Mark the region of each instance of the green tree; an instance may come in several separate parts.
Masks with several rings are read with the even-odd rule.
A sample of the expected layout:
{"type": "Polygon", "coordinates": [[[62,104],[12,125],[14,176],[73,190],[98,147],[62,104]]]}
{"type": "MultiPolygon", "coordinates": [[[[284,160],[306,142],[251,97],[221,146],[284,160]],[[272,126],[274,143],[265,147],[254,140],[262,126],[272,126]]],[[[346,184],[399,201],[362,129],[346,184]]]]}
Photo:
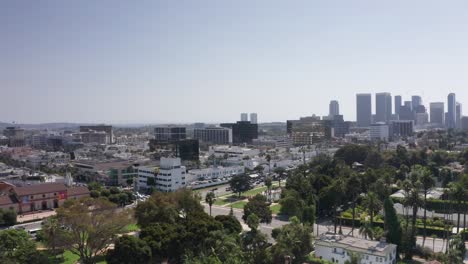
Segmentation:
{"type": "Polygon", "coordinates": [[[216,200],[215,193],[213,192],[208,192],[205,197],[205,202],[209,205],[210,217],[212,214],[212,206],[216,200]]]}
{"type": "Polygon", "coordinates": [[[244,174],[240,175],[233,176],[229,182],[231,188],[234,193],[238,193],[239,198],[240,197],[242,192],[244,192],[250,189],[251,189],[250,180],[249,176],[244,174]]]}
{"type": "Polygon", "coordinates": [[[394,244],[398,246],[397,249],[400,247],[401,243],[401,239],[402,233],[401,224],[399,220],[391,198],[388,197],[384,202],[384,207],[385,225],[387,229],[386,232],[386,238],[388,242],[394,244]]]}
{"type": "Polygon", "coordinates": [[[17,214],[15,210],[9,209],[3,211],[3,221],[4,225],[8,226],[12,226],[16,224],[17,222],[17,214]]]}
{"type": "Polygon", "coordinates": [[[372,228],[374,221],[374,215],[379,212],[382,208],[382,203],[378,198],[377,194],[373,192],[368,192],[363,202],[363,206],[368,210],[370,217],[370,227],[372,228]]]}
{"type": "Polygon", "coordinates": [[[267,176],[265,179],[265,186],[267,187],[268,199],[272,198],[271,197],[272,183],[272,178],[271,176],[267,176]]]}
{"type": "Polygon", "coordinates": [[[249,199],[248,203],[244,206],[244,213],[243,217],[242,217],[244,221],[247,221],[249,215],[254,214],[258,217],[259,217],[261,223],[271,223],[272,217],[272,212],[266,200],[266,197],[260,194],[258,194],[253,197],[249,199]]]}
{"type": "Polygon", "coordinates": [[[43,222],[43,224],[41,232],[43,236],[44,241],[48,248],[52,250],[52,253],[56,253],[57,248],[63,249],[67,246],[69,241],[69,237],[66,232],[61,232],[63,231],[59,221],[56,216],[49,218],[43,222]]]}
{"type": "Polygon", "coordinates": [[[109,250],[106,257],[107,263],[112,264],[142,264],[149,263],[151,259],[151,249],[145,241],[133,236],[124,235],[116,240],[114,250],[109,250]]]}
{"type": "Polygon", "coordinates": [[[361,191],[361,183],[359,179],[356,174],[352,174],[347,180],[346,185],[348,199],[350,200],[352,208],[352,215],[353,219],[352,224],[352,229],[351,231],[353,237],[354,235],[355,224],[356,214],[356,203],[358,198],[361,191]]]}
{"type": "Polygon", "coordinates": [[[424,227],[423,232],[423,241],[422,246],[424,247],[425,243],[427,230],[426,231],[427,221],[427,209],[426,211],[427,205],[427,196],[431,189],[435,185],[435,181],[431,174],[431,173],[428,169],[424,167],[420,169],[419,174],[419,180],[421,183],[422,191],[424,196],[423,205],[424,210],[423,223],[424,227]]]}
{"type": "Polygon", "coordinates": [[[357,145],[353,144],[349,144],[344,146],[337,150],[334,156],[337,159],[343,160],[347,165],[351,165],[355,162],[363,163],[368,155],[369,149],[367,146],[357,145]]]}
{"type": "Polygon", "coordinates": [[[285,174],[286,174],[286,170],[282,167],[276,167],[274,170],[275,175],[276,173],[276,179],[278,182],[280,188],[281,186],[281,181],[285,174]]]}
{"type": "Polygon", "coordinates": [[[246,260],[249,261],[245,263],[260,264],[264,264],[269,263],[266,249],[268,248],[267,238],[265,235],[258,231],[258,226],[261,220],[254,214],[250,214],[247,219],[247,224],[251,230],[242,234],[241,238],[242,248],[246,255],[246,260]]]}
{"type": "Polygon", "coordinates": [[[359,229],[359,234],[363,236],[364,236],[365,239],[369,238],[372,240],[374,236],[374,231],[372,227],[372,226],[369,221],[363,221],[360,228],[359,229]]]}
{"type": "Polygon", "coordinates": [[[0,231],[0,263],[11,264],[37,264],[48,263],[47,258],[41,254],[36,250],[36,246],[34,242],[30,239],[28,234],[22,230],[9,229],[0,231]]]}
{"type": "Polygon", "coordinates": [[[360,255],[357,253],[352,252],[348,252],[348,254],[350,257],[350,259],[345,261],[345,264],[360,264],[361,262],[361,255],[360,255]]]}
{"type": "Polygon", "coordinates": [[[276,235],[275,239],[277,243],[273,247],[272,251],[274,263],[282,263],[285,256],[291,256],[294,261],[292,263],[303,263],[306,261],[307,257],[313,249],[312,244],[312,235],[311,235],[313,231],[311,225],[301,225],[299,219],[295,217],[290,218],[290,223],[282,227],[276,235]]]}
{"type": "Polygon", "coordinates": [[[215,218],[215,220],[219,222],[223,225],[223,229],[228,233],[234,234],[238,234],[242,231],[242,227],[240,222],[239,222],[235,216],[227,215],[217,215],[215,218]]]}
{"type": "Polygon", "coordinates": [[[131,224],[131,216],[128,210],[123,210],[117,211],[116,205],[103,199],[86,199],[82,200],[71,200],[65,205],[57,210],[57,218],[60,224],[63,228],[59,229],[60,235],[69,239],[68,244],[71,250],[80,256],[82,263],[86,264],[95,262],[94,257],[103,251],[130,222],[131,224]]]}

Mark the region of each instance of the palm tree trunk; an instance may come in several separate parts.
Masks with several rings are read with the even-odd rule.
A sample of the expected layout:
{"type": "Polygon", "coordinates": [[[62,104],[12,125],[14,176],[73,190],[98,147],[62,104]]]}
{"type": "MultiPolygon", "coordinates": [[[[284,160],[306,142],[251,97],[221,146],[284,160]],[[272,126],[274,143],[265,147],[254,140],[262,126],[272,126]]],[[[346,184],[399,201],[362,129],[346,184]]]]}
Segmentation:
{"type": "Polygon", "coordinates": [[[210,204],[209,206],[210,216],[212,216],[212,205],[210,204]]]}
{"type": "Polygon", "coordinates": [[[460,219],[461,221],[460,216],[461,215],[460,212],[461,202],[459,199],[457,206],[458,204],[457,209],[458,209],[457,212],[457,234],[459,233],[460,223],[460,219]]]}
{"type": "Polygon", "coordinates": [[[352,222],[352,232],[351,230],[352,236],[354,236],[355,220],[355,206],[356,208],[355,203],[355,201],[353,201],[353,205],[352,214],[353,217],[352,222]]]}
{"type": "Polygon", "coordinates": [[[423,232],[423,240],[422,247],[424,247],[426,238],[426,226],[427,218],[426,211],[427,213],[426,208],[427,196],[427,192],[425,189],[424,196],[424,210],[423,223],[424,227],[423,232]]]}

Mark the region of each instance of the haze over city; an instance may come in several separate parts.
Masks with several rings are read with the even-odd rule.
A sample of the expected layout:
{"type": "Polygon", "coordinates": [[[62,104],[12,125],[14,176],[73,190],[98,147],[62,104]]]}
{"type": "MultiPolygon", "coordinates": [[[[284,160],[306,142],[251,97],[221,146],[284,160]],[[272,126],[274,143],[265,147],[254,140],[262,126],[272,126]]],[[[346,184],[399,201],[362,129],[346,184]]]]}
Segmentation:
{"type": "Polygon", "coordinates": [[[0,105],[0,121],[23,123],[62,122],[66,121],[98,123],[213,122],[236,121],[240,112],[258,112],[259,122],[282,121],[312,114],[327,115],[329,100],[339,100],[341,112],[346,120],[356,120],[355,93],[388,92],[409,101],[411,95],[421,95],[425,106],[434,101],[446,101],[448,92],[454,92],[461,103],[468,102],[468,52],[467,1],[393,1],[386,3],[367,1],[296,1],[292,2],[266,1],[205,1],[140,1],[136,4],[129,1],[84,1],[74,2],[52,1],[12,1],[0,3],[0,34],[3,40],[0,45],[0,85],[3,99],[0,105]]]}

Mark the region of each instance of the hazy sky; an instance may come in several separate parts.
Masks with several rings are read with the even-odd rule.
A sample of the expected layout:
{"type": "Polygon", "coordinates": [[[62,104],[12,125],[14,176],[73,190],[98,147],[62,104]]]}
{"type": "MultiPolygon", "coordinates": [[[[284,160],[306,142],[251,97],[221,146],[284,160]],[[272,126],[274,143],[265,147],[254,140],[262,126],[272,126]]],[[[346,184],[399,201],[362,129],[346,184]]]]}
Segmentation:
{"type": "Polygon", "coordinates": [[[326,115],[330,99],[337,99],[346,119],[355,120],[355,92],[389,92],[403,95],[403,100],[408,100],[411,94],[422,94],[425,105],[431,101],[446,101],[448,92],[456,92],[458,101],[468,104],[468,1],[430,1],[426,0],[360,1],[334,0],[312,1],[239,1],[200,0],[186,1],[119,1],[115,0],[63,1],[28,1],[17,0],[0,2],[0,121],[33,122],[96,122],[119,123],[160,122],[214,122],[239,120],[239,112],[258,112],[259,121],[281,121],[311,114],[326,115]]]}

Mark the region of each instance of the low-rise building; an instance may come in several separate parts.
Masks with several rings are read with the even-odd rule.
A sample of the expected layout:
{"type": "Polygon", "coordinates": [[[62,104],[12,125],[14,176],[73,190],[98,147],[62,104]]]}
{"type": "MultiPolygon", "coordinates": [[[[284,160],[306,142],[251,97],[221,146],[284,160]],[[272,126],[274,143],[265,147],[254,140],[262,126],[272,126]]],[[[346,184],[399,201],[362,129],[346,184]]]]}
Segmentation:
{"type": "Polygon", "coordinates": [[[210,179],[215,179],[242,174],[246,171],[245,170],[244,166],[235,166],[231,167],[213,167],[202,169],[189,170],[189,175],[191,179],[201,180],[210,179]]]}
{"type": "Polygon", "coordinates": [[[359,238],[328,233],[319,236],[321,237],[315,241],[315,253],[316,257],[330,261],[334,263],[343,264],[350,259],[351,254],[356,254],[359,256],[361,264],[375,264],[379,263],[386,264],[395,264],[396,262],[397,246],[383,241],[372,241],[359,238]]]}
{"type": "Polygon", "coordinates": [[[217,157],[223,157],[226,155],[229,157],[242,157],[247,156],[252,157],[256,156],[260,153],[259,150],[255,149],[241,147],[235,146],[222,145],[220,146],[214,146],[210,147],[209,152],[210,155],[214,155],[217,157]]]}
{"type": "Polygon", "coordinates": [[[5,182],[0,182],[0,208],[5,209],[13,209],[19,214],[37,211],[54,209],[60,207],[68,199],[77,199],[89,196],[89,191],[87,187],[81,186],[68,186],[63,183],[45,183],[21,186],[15,185],[5,182]]]}
{"type": "Polygon", "coordinates": [[[388,141],[389,139],[389,126],[386,124],[382,122],[378,122],[380,123],[371,124],[370,129],[370,140],[373,141],[388,141]]]}
{"type": "Polygon", "coordinates": [[[232,129],[223,127],[208,127],[206,128],[194,129],[194,139],[198,139],[201,142],[215,144],[232,144],[233,140],[232,131],[232,129]]]}

